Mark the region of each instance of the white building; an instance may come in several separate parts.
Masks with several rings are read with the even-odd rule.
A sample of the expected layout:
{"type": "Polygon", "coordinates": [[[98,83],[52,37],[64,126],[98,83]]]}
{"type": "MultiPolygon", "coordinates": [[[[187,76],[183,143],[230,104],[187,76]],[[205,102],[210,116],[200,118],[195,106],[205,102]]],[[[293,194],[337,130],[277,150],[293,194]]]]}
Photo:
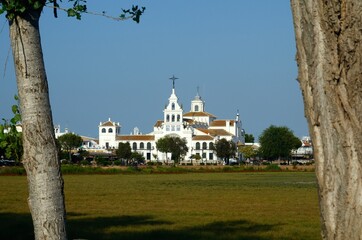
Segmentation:
{"type": "Polygon", "coordinates": [[[61,128],[60,125],[54,125],[54,128],[55,138],[57,138],[65,134],[69,133],[69,132],[68,128],[65,128],[64,132],[61,132],[61,128]]]}
{"type": "Polygon", "coordinates": [[[311,139],[309,136],[305,136],[301,138],[302,146],[297,149],[292,151],[292,157],[297,158],[304,158],[307,156],[312,156],[313,154],[313,148],[311,139]]]}
{"type": "Polygon", "coordinates": [[[202,161],[213,161],[217,160],[216,154],[212,147],[216,141],[223,138],[234,141],[236,143],[244,143],[244,135],[240,118],[238,112],[235,119],[219,120],[212,114],[206,112],[204,106],[205,104],[198,93],[191,102],[191,107],[190,112],[185,113],[179,101],[173,83],[173,87],[167,105],[163,111],[163,120],[159,120],[154,124],[152,133],[146,134],[140,134],[136,127],[132,135],[121,135],[121,127],[119,123],[108,120],[99,124],[99,147],[103,149],[116,148],[120,142],[129,142],[133,151],[137,151],[142,154],[146,160],[160,160],[162,161],[171,158],[164,153],[158,151],[156,147],[156,142],[161,138],[168,136],[175,136],[186,139],[189,150],[184,159],[189,160],[192,155],[200,155],[202,161]]]}

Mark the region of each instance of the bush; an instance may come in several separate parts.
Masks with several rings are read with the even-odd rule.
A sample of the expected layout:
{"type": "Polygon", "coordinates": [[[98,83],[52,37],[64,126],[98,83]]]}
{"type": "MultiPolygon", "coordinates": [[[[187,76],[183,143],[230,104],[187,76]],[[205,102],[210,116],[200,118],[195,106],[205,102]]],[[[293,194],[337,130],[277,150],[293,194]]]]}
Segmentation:
{"type": "Polygon", "coordinates": [[[222,168],[223,173],[224,172],[228,172],[236,170],[233,168],[235,167],[228,166],[226,166],[222,168]]]}
{"type": "Polygon", "coordinates": [[[149,166],[161,166],[162,164],[162,162],[158,161],[156,162],[152,161],[148,161],[147,164],[149,166]]]}
{"type": "Polygon", "coordinates": [[[266,170],[279,171],[282,169],[276,164],[272,164],[268,165],[265,169],[266,170]]]}
{"type": "Polygon", "coordinates": [[[111,163],[108,159],[104,158],[97,158],[96,161],[97,165],[100,166],[109,166],[111,163]]]}
{"type": "Polygon", "coordinates": [[[63,174],[76,174],[85,173],[89,173],[89,169],[88,168],[84,168],[80,166],[76,165],[70,165],[66,164],[68,165],[63,165],[61,166],[61,170],[63,174]]]}
{"type": "Polygon", "coordinates": [[[122,164],[121,160],[115,160],[114,163],[114,165],[119,166],[122,164]]]}
{"type": "Polygon", "coordinates": [[[80,163],[81,165],[85,165],[86,166],[90,165],[90,162],[87,160],[81,160],[80,163]]]}
{"type": "Polygon", "coordinates": [[[133,173],[134,172],[141,172],[141,169],[136,166],[129,166],[126,171],[129,172],[133,173]]]}
{"type": "Polygon", "coordinates": [[[1,167],[0,170],[0,175],[26,175],[26,171],[25,170],[23,167],[11,166],[13,167],[1,167]]]}

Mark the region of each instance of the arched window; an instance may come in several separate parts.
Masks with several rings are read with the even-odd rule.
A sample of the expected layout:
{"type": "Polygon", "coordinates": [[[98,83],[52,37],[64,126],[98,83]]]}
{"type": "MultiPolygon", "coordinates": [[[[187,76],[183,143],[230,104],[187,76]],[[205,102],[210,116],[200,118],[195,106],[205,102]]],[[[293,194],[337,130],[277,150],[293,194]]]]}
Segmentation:
{"type": "Polygon", "coordinates": [[[175,122],[175,115],[172,115],[172,122],[175,122]]]}
{"type": "Polygon", "coordinates": [[[140,144],[140,149],[144,149],[144,143],[142,141],[140,144]]]}
{"type": "Polygon", "coordinates": [[[137,143],[135,141],[132,146],[133,151],[134,150],[137,150],[137,143]]]}
{"type": "Polygon", "coordinates": [[[167,113],[166,118],[166,122],[169,122],[170,121],[170,117],[167,113]]]}
{"type": "Polygon", "coordinates": [[[175,105],[176,104],[172,103],[171,108],[173,110],[175,110],[175,105]]]}
{"type": "Polygon", "coordinates": [[[199,111],[199,106],[197,104],[194,108],[194,111],[197,112],[199,111]]]}
{"type": "Polygon", "coordinates": [[[147,149],[150,150],[151,148],[151,143],[149,141],[147,144],[147,149]]]}
{"type": "Polygon", "coordinates": [[[209,145],[209,149],[213,149],[214,147],[214,146],[213,142],[210,142],[209,145]]]}
{"type": "Polygon", "coordinates": [[[102,128],[102,133],[106,133],[106,129],[104,128],[102,128]]]}
{"type": "Polygon", "coordinates": [[[200,150],[200,143],[198,141],[196,144],[196,150],[200,150]]]}
{"type": "Polygon", "coordinates": [[[112,133],[113,131],[112,127],[111,129],[110,127],[108,130],[108,133],[112,133]]]}
{"type": "Polygon", "coordinates": [[[180,115],[178,113],[177,118],[177,122],[180,122],[180,115]]]}
{"type": "Polygon", "coordinates": [[[207,143],[205,142],[203,142],[202,147],[203,149],[207,149],[207,143]]]}

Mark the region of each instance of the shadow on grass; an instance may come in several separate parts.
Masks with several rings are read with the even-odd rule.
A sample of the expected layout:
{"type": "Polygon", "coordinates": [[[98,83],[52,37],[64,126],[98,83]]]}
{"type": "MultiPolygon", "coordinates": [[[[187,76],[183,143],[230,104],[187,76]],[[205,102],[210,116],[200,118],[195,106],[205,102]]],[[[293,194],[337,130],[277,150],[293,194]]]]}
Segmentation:
{"type": "MultiPolygon", "coordinates": [[[[165,240],[171,239],[175,240],[188,239],[214,240],[225,239],[235,240],[244,239],[257,240],[272,239],[260,236],[262,233],[273,230],[277,226],[268,224],[259,224],[243,220],[220,222],[214,222],[210,224],[178,229],[172,229],[172,222],[158,220],[151,216],[143,215],[138,216],[128,216],[110,217],[88,218],[72,219],[68,220],[68,239],[124,239],[128,240],[143,239],[141,240],[152,239],[165,240]],[[146,226],[148,230],[143,230],[146,226]],[[110,231],[111,227],[115,231],[110,231]],[[137,230],[138,227],[143,229],[137,230]]],[[[0,213],[0,239],[34,239],[32,220],[30,214],[0,213]]],[[[77,216],[79,215],[70,213],[69,216],[77,216]]]]}
{"type": "Polygon", "coordinates": [[[29,214],[4,213],[0,213],[0,239],[22,240],[26,239],[34,239],[33,227],[31,215],[29,214]]]}

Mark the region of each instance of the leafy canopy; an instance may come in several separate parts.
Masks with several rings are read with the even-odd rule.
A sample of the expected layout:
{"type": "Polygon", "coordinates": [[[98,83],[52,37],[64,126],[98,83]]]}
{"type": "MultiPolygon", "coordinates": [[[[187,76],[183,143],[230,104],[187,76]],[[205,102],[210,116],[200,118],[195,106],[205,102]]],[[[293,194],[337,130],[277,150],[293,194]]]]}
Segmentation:
{"type": "Polygon", "coordinates": [[[250,143],[254,143],[255,139],[253,135],[254,134],[245,134],[245,142],[250,143]]]}
{"type": "Polygon", "coordinates": [[[222,138],[215,143],[215,149],[217,156],[225,160],[228,165],[228,161],[230,158],[235,156],[237,148],[235,143],[232,141],[228,141],[224,138],[222,138]]]}
{"type": "Polygon", "coordinates": [[[118,146],[118,149],[116,150],[116,154],[119,159],[130,159],[132,154],[131,147],[129,142],[124,143],[120,142],[118,146]]]}
{"type": "Polygon", "coordinates": [[[251,159],[255,158],[258,154],[258,151],[252,146],[240,146],[239,149],[239,153],[240,151],[243,155],[243,158],[247,159],[251,159]]]}
{"type": "Polygon", "coordinates": [[[280,127],[272,125],[263,131],[259,138],[260,145],[260,151],[263,157],[271,160],[283,158],[288,158],[290,155],[292,149],[298,149],[301,145],[301,141],[293,133],[289,128],[284,126],[280,127]]]}
{"type": "MultiPolygon", "coordinates": [[[[21,117],[18,105],[12,105],[12,111],[14,115],[10,120],[2,119],[4,124],[0,124],[0,156],[5,156],[6,158],[14,160],[20,162],[23,153],[22,138],[22,133],[17,131],[16,125],[21,121],[21,117]]],[[[15,100],[17,101],[19,97],[15,96],[15,100]]]]}
{"type": "Polygon", "coordinates": [[[161,152],[168,153],[168,152],[172,153],[172,155],[171,159],[177,162],[179,161],[181,156],[186,155],[187,151],[188,151],[187,142],[185,138],[181,139],[180,137],[172,136],[166,136],[162,138],[161,138],[156,142],[156,146],[159,151],[161,152]]]}
{"type": "Polygon", "coordinates": [[[68,151],[81,147],[81,146],[83,142],[82,138],[78,135],[73,133],[67,133],[58,137],[58,140],[60,144],[63,149],[68,151]]]}
{"type": "Polygon", "coordinates": [[[6,19],[13,20],[16,16],[20,16],[26,13],[36,11],[40,12],[44,7],[48,7],[53,8],[54,17],[58,17],[57,11],[59,10],[63,11],[67,13],[68,17],[74,17],[79,20],[80,20],[83,13],[87,13],[91,14],[104,16],[116,20],[124,20],[131,19],[139,24],[140,16],[145,12],[145,7],[140,8],[136,5],[133,5],[131,9],[122,9],[121,13],[118,17],[114,17],[106,16],[103,10],[102,14],[89,12],[87,10],[86,0],[68,0],[68,5],[61,0],[4,0],[0,0],[0,14],[6,13],[6,19]],[[64,6],[62,8],[58,2],[61,2],[64,6]]]}

